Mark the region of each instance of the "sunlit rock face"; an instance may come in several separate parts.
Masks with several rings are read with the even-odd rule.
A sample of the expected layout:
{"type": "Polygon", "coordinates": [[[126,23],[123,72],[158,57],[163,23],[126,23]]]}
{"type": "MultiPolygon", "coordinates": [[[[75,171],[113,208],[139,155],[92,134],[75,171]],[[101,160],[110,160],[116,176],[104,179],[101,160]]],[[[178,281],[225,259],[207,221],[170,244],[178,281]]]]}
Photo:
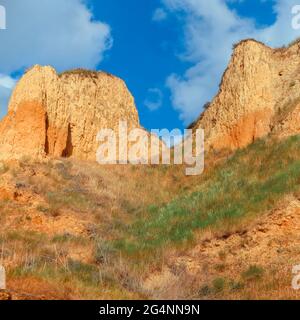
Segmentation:
{"type": "Polygon", "coordinates": [[[214,98],[207,109],[195,123],[194,128],[204,128],[206,137],[206,147],[213,149],[235,149],[245,147],[257,139],[270,134],[275,134],[279,136],[286,136],[300,133],[300,44],[296,43],[287,48],[273,49],[253,40],[245,40],[238,44],[235,48],[229,65],[223,76],[218,95],[214,98]]]}
{"type": "Polygon", "coordinates": [[[126,121],[129,128],[140,128],[139,119],[134,99],[121,79],[103,72],[94,72],[80,69],[59,74],[51,67],[35,66],[26,72],[17,85],[13,93],[10,101],[7,115],[0,124],[0,159],[20,158],[26,156],[41,158],[46,156],[61,157],[73,157],[85,160],[95,160],[97,149],[99,145],[96,138],[100,129],[109,128],[117,131],[120,121],[126,121]]]}

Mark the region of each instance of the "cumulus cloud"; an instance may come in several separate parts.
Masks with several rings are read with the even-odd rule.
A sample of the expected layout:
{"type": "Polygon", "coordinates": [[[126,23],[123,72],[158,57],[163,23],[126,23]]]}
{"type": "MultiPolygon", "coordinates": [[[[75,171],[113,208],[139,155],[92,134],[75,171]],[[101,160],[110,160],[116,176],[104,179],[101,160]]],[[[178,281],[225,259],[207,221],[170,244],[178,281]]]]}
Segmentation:
{"type": "Polygon", "coordinates": [[[146,100],[144,102],[145,106],[151,111],[154,111],[158,109],[162,106],[163,100],[163,94],[161,90],[157,88],[150,88],[148,91],[148,96],[146,100]]]}
{"type": "Polygon", "coordinates": [[[55,66],[58,70],[62,70],[75,67],[82,67],[93,68],[102,60],[104,51],[111,46],[110,29],[108,25],[101,22],[92,20],[92,15],[82,0],[24,0],[20,1],[2,0],[1,3],[6,8],[7,18],[7,30],[0,33],[0,41],[1,45],[0,58],[0,67],[1,71],[8,74],[21,68],[30,66],[33,64],[50,64],[55,66]]]}
{"type": "Polygon", "coordinates": [[[14,87],[15,83],[15,79],[12,78],[12,77],[2,74],[0,74],[0,86],[1,86],[6,89],[12,89],[14,87]]]}
{"type": "Polygon", "coordinates": [[[109,25],[99,21],[94,20],[91,12],[86,5],[84,0],[14,0],[2,0],[1,3],[6,9],[7,30],[0,30],[0,41],[1,45],[0,56],[0,70],[5,74],[10,75],[17,71],[35,64],[48,65],[52,65],[59,71],[77,67],[90,68],[94,68],[103,58],[104,52],[111,47],[112,43],[110,29],[109,25]]]}
{"type": "Polygon", "coordinates": [[[264,27],[257,27],[254,20],[241,17],[233,10],[229,8],[228,3],[235,0],[212,0],[208,1],[198,0],[162,0],[164,5],[171,13],[176,14],[184,21],[183,30],[184,44],[185,48],[181,58],[191,63],[192,67],[187,70],[184,74],[173,74],[168,77],[167,84],[171,91],[173,107],[178,111],[183,122],[187,124],[196,118],[202,110],[202,106],[208,101],[210,101],[217,92],[219,83],[222,75],[229,61],[232,51],[233,44],[245,38],[254,38],[267,44],[273,46],[280,46],[285,44],[300,36],[299,30],[294,30],[291,25],[293,17],[291,11],[293,6],[297,4],[298,0],[276,0],[273,9],[276,14],[276,20],[273,25],[264,27]]]}

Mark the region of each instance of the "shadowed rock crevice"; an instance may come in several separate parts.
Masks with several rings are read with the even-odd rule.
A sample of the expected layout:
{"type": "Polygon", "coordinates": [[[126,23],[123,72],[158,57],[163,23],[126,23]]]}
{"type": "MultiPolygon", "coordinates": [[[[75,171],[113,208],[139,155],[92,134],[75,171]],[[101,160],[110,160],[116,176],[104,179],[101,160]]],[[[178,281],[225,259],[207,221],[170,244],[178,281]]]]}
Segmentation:
{"type": "Polygon", "coordinates": [[[45,125],[46,129],[45,142],[45,154],[48,155],[49,155],[49,136],[48,138],[49,123],[48,116],[46,115],[45,125]]]}
{"type": "Polygon", "coordinates": [[[67,158],[71,157],[73,153],[72,135],[72,129],[70,123],[68,126],[67,140],[66,144],[66,148],[64,149],[62,153],[62,157],[67,158]]]}

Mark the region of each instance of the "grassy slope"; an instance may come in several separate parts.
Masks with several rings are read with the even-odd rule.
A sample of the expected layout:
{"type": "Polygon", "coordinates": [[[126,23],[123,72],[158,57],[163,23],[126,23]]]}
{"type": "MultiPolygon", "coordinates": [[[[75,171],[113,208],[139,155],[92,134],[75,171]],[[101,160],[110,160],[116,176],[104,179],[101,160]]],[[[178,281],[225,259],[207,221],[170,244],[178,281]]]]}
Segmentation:
{"type": "Polygon", "coordinates": [[[257,217],[273,207],[282,196],[299,189],[300,175],[300,137],[296,136],[281,142],[260,140],[244,150],[239,150],[224,163],[203,176],[194,191],[178,197],[163,207],[149,206],[147,214],[137,216],[136,220],[115,244],[118,249],[129,254],[139,254],[144,257],[144,251],[148,254],[152,252],[188,242],[194,238],[195,231],[211,227],[221,229],[225,232],[229,228],[246,218],[257,217]]]}
{"type": "MultiPolygon", "coordinates": [[[[17,288],[33,277],[41,281],[47,281],[43,291],[52,290],[54,296],[66,298],[140,298],[146,295],[141,286],[142,280],[151,268],[162,266],[170,251],[177,251],[194,244],[196,234],[208,228],[226,232],[232,228],[237,228],[241,222],[258,217],[275,206],[277,202],[287,194],[298,191],[300,179],[300,137],[293,137],[281,142],[262,140],[243,150],[238,151],[232,156],[214,167],[210,167],[202,177],[187,178],[177,167],[131,167],[103,168],[96,165],[72,162],[33,164],[25,162],[18,166],[4,168],[2,174],[10,177],[19,187],[30,191],[44,199],[43,203],[36,202],[36,211],[50,226],[66,216],[75,218],[84,225],[85,231],[80,235],[66,225],[67,233],[60,230],[36,230],[36,226],[31,224],[30,203],[20,203],[13,201],[4,201],[0,202],[1,224],[0,231],[2,247],[2,257],[8,266],[11,285],[17,288]],[[37,171],[35,175],[27,174],[33,169],[37,171]],[[25,230],[23,225],[30,225],[25,230]]],[[[32,290],[29,283],[27,290],[32,290]]]]}

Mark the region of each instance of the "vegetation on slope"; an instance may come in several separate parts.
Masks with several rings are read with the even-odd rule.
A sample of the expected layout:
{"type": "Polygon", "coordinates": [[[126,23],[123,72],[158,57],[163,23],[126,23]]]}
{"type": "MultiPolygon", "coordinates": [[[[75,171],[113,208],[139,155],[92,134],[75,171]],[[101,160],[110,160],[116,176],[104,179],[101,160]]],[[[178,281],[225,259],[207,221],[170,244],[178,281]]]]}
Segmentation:
{"type": "Polygon", "coordinates": [[[238,151],[225,162],[204,175],[192,192],[180,196],[163,207],[150,206],[146,214],[138,215],[135,222],[124,232],[123,237],[115,242],[115,247],[128,254],[139,253],[145,257],[144,251],[150,254],[162,248],[166,248],[181,243],[188,242],[193,239],[195,231],[211,227],[225,229],[238,223],[242,218],[256,217],[270,209],[285,195],[299,189],[300,175],[300,136],[294,136],[284,141],[278,142],[267,140],[259,140],[249,147],[238,151]]]}
{"type": "MultiPolygon", "coordinates": [[[[52,293],[45,297],[72,298],[144,298],[150,296],[143,286],[143,282],[149,271],[161,269],[171,251],[174,255],[193,245],[197,236],[207,229],[215,230],[224,234],[238,228],[243,222],[259,217],[272,208],[285,196],[299,190],[300,174],[300,136],[295,136],[283,141],[261,140],[208,167],[201,177],[186,177],[178,167],[101,167],[95,164],[64,160],[41,163],[33,163],[25,159],[19,163],[9,163],[2,167],[0,175],[1,186],[8,182],[15,187],[14,199],[4,199],[0,201],[1,224],[0,229],[1,259],[9,271],[9,286],[15,290],[37,294],[52,293]]],[[[217,279],[213,284],[220,292],[223,285],[223,279],[217,279]]]]}

